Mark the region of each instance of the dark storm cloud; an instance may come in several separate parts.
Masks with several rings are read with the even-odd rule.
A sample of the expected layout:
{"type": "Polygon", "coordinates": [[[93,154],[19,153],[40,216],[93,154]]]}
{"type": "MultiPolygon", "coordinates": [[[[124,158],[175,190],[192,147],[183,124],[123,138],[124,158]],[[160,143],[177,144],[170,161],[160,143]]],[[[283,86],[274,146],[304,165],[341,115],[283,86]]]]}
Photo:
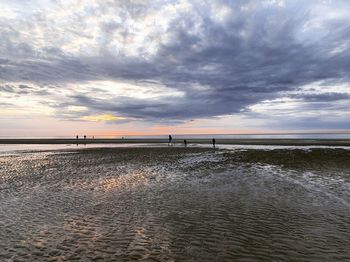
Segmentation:
{"type": "Polygon", "coordinates": [[[288,121],[284,121],[284,120],[280,118],[269,119],[265,120],[272,126],[275,126],[282,130],[296,130],[296,127],[302,127],[305,131],[305,129],[318,130],[327,130],[342,129],[346,130],[350,129],[350,122],[345,120],[340,116],[336,117],[332,116],[326,117],[300,117],[302,118],[292,117],[288,118],[288,121]],[[283,123],[283,125],[280,124],[283,123]]]}
{"type": "MultiPolygon", "coordinates": [[[[166,41],[160,41],[155,54],[148,56],[139,55],[133,56],[121,53],[115,53],[106,47],[113,39],[113,33],[117,32],[125,39],[131,36],[133,30],[113,19],[100,24],[101,36],[101,43],[98,55],[89,56],[82,54],[69,55],[61,50],[59,45],[40,49],[18,40],[20,33],[14,28],[7,25],[1,35],[4,41],[0,46],[0,78],[7,81],[28,81],[33,83],[46,84],[55,83],[62,86],[91,80],[122,80],[134,83],[157,82],[171,89],[181,91],[184,95],[180,97],[165,96],[158,99],[138,99],[130,97],[111,97],[107,99],[94,98],[94,92],[68,97],[65,106],[74,105],[85,106],[94,112],[105,111],[132,118],[149,119],[165,119],[182,120],[231,114],[247,111],[249,106],[265,100],[272,100],[308,84],[325,81],[331,86],[333,83],[350,84],[350,18],[344,14],[350,3],[345,1],[334,1],[328,4],[318,1],[219,1],[210,3],[196,2],[188,2],[189,10],[177,14],[170,22],[166,30],[161,36],[166,36],[166,41]],[[221,14],[216,5],[229,11],[227,15],[221,14]],[[338,16],[327,16],[333,12],[344,12],[338,16]]],[[[92,9],[86,15],[99,15],[109,8],[119,6],[125,9],[124,16],[141,17],[154,10],[149,2],[121,1],[100,3],[98,10],[92,9]]],[[[307,94],[290,95],[290,97],[303,99],[310,102],[333,102],[340,100],[349,100],[349,94],[341,93],[307,94]]],[[[316,104],[312,110],[318,110],[316,104]]]]}
{"type": "Polygon", "coordinates": [[[33,87],[28,85],[22,84],[16,85],[12,85],[6,84],[8,85],[0,85],[0,93],[6,94],[5,93],[11,94],[11,93],[15,96],[27,95],[28,94],[42,96],[49,95],[50,93],[48,90],[40,88],[41,87],[33,87]]]}
{"type": "Polygon", "coordinates": [[[290,97],[295,98],[304,99],[302,100],[313,102],[329,102],[341,100],[350,100],[350,94],[346,93],[322,93],[320,94],[303,94],[291,95],[290,97]]]}
{"type": "Polygon", "coordinates": [[[96,73],[90,70],[88,66],[81,63],[78,59],[65,58],[54,58],[42,60],[42,58],[32,58],[29,60],[16,60],[9,61],[5,64],[0,72],[0,79],[4,81],[27,81],[31,83],[37,83],[49,85],[53,83],[61,84],[68,83],[72,83],[89,80],[96,79],[96,73]]]}
{"type": "Polygon", "coordinates": [[[27,85],[21,84],[17,86],[19,87],[17,88],[24,89],[33,89],[33,87],[27,85]]]}
{"type": "MultiPolygon", "coordinates": [[[[73,98],[72,104],[84,106],[88,106],[97,112],[118,112],[119,115],[137,119],[144,119],[145,117],[152,118],[162,118],[169,117],[169,114],[173,114],[170,116],[176,118],[176,109],[170,110],[172,106],[162,101],[147,101],[126,97],[118,97],[118,99],[122,101],[112,100],[105,100],[90,98],[86,96],[81,95],[75,96],[73,98]]],[[[181,115],[184,111],[184,109],[179,109],[178,111],[181,115]]],[[[178,107],[178,104],[175,105],[178,107]]]]}
{"type": "MultiPolygon", "coordinates": [[[[262,9],[247,14],[243,13],[223,24],[219,24],[205,16],[200,18],[201,26],[200,35],[188,33],[194,22],[191,17],[185,15],[178,20],[173,21],[170,34],[175,41],[161,47],[156,56],[151,61],[129,60],[124,60],[124,64],[111,61],[99,64],[110,77],[131,79],[136,80],[155,79],[169,87],[175,88],[185,92],[186,96],[178,100],[175,105],[167,105],[166,101],[146,101],[132,100],[116,106],[111,99],[108,104],[101,102],[106,110],[115,111],[125,113],[129,112],[136,113],[144,117],[171,117],[176,119],[198,117],[207,117],[238,112],[247,106],[266,99],[273,99],[282,91],[291,91],[302,85],[312,83],[316,81],[342,78],[344,82],[349,83],[350,55],[348,47],[340,53],[332,55],[335,43],[347,43],[350,39],[350,26],[345,23],[327,24],[327,30],[334,31],[332,26],[336,26],[336,33],[328,35],[321,41],[316,40],[308,44],[298,41],[296,35],[307,19],[308,12],[307,8],[297,15],[287,8],[281,11],[271,8],[270,10],[262,9]],[[195,84],[210,87],[204,91],[193,88],[195,84]],[[246,31],[249,35],[246,39],[239,36],[239,32],[246,31]],[[134,103],[139,105],[129,107],[134,103]]],[[[324,101],[333,101],[341,97],[336,94],[322,94],[320,95],[304,95],[305,99],[313,101],[320,98],[324,101]]]]}

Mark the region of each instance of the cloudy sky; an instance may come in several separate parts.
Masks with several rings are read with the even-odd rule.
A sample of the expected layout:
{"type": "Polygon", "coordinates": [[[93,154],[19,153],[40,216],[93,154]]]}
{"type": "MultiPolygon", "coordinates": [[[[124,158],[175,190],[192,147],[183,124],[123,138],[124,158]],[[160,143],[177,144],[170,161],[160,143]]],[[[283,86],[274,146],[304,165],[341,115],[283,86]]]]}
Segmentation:
{"type": "Polygon", "coordinates": [[[91,135],[210,133],[227,133],[350,130],[350,1],[342,0],[176,0],[0,0],[0,136],[69,136],[77,133],[91,135]]]}

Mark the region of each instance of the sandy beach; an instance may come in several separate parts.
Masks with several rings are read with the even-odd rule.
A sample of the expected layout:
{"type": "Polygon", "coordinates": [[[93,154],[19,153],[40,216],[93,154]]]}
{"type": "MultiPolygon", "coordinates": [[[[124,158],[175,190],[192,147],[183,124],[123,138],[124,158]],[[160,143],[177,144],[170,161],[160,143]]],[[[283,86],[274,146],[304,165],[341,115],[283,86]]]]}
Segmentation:
{"type": "Polygon", "coordinates": [[[311,149],[238,149],[232,150],[190,147],[132,147],[128,148],[108,148],[73,150],[17,152],[0,156],[0,261],[258,261],[345,261],[350,259],[350,151],[343,149],[317,148],[311,149]]]}

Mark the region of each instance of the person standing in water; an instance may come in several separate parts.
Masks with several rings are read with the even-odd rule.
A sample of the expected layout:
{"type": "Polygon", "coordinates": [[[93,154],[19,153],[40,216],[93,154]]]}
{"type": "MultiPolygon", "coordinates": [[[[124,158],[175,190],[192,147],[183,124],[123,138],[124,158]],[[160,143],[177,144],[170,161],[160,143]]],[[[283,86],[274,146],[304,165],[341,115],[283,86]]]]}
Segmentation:
{"type": "Polygon", "coordinates": [[[213,147],[215,148],[216,141],[214,137],[212,140],[213,147]]]}
{"type": "Polygon", "coordinates": [[[168,145],[171,145],[172,141],[172,136],[170,134],[169,137],[168,145]]]}
{"type": "Polygon", "coordinates": [[[84,140],[86,140],[86,135],[84,135],[84,140]]]}
{"type": "Polygon", "coordinates": [[[80,139],[79,138],[78,134],[77,136],[76,134],[76,140],[80,139]]]}
{"type": "Polygon", "coordinates": [[[187,147],[187,140],[185,138],[184,142],[184,146],[187,147]]]}

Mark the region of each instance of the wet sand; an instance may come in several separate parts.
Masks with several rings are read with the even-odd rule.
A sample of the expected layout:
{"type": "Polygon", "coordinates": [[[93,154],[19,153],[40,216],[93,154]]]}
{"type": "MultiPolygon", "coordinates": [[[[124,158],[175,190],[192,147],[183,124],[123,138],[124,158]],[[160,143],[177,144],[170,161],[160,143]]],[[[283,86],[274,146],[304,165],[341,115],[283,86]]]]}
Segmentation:
{"type": "Polygon", "coordinates": [[[256,150],[252,149],[216,150],[205,148],[156,147],[142,148],[115,148],[17,153],[0,155],[0,261],[350,261],[350,150],[329,148],[256,150]]]}
{"type": "MultiPolygon", "coordinates": [[[[219,138],[215,140],[217,144],[247,145],[269,145],[304,146],[316,145],[331,146],[350,146],[350,139],[219,139],[219,138]]],[[[97,138],[95,139],[78,139],[80,140],[72,139],[0,139],[0,144],[153,144],[157,144],[166,143],[169,141],[166,139],[134,139],[130,138],[122,139],[103,139],[97,138]]],[[[188,144],[212,144],[211,138],[206,139],[187,139],[188,144]]],[[[183,144],[184,139],[173,139],[173,144],[183,144]]]]}

